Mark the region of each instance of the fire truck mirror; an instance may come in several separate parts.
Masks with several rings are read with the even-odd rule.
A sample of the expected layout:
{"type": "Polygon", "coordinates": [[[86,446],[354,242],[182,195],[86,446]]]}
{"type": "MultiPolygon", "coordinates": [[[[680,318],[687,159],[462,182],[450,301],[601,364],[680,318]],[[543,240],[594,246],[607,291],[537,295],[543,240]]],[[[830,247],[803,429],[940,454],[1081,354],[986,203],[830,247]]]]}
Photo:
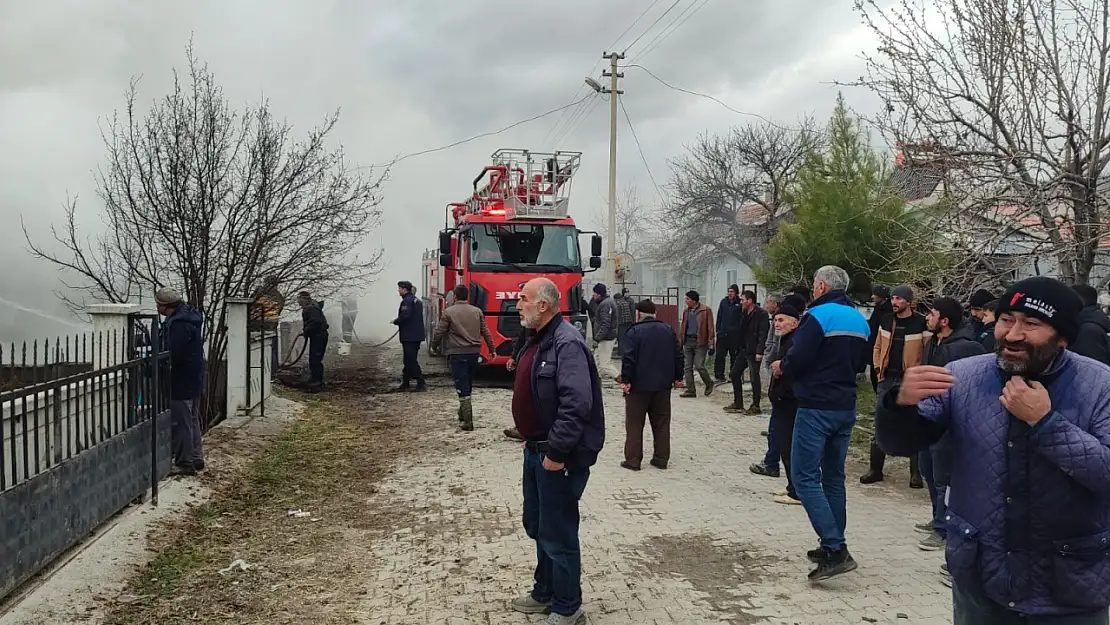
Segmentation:
{"type": "Polygon", "coordinates": [[[602,264],[601,258],[598,256],[592,256],[589,260],[589,265],[591,269],[599,269],[602,264]]]}
{"type": "Polygon", "coordinates": [[[449,267],[451,263],[451,254],[440,254],[439,259],[439,264],[444,267],[449,267]]]}
{"type": "Polygon", "coordinates": [[[591,239],[591,257],[600,257],[602,254],[602,237],[599,235],[593,235],[591,239]]]}
{"type": "Polygon", "coordinates": [[[446,255],[450,256],[451,252],[451,244],[452,236],[451,232],[446,230],[439,233],[439,251],[441,255],[446,255]]]}

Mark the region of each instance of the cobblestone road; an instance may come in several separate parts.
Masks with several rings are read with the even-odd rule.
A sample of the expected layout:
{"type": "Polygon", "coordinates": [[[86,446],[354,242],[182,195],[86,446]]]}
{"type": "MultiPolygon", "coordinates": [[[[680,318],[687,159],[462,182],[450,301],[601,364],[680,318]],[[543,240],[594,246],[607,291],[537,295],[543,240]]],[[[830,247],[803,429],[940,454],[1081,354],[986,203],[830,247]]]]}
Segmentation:
{"type": "MultiPolygon", "coordinates": [[[[928,516],[925,495],[861,487],[850,474],[848,542],[860,566],[856,572],[817,586],[807,583],[804,551],[816,542],[802,507],[776,505],[769,494],[785,482],[756,476],[747,469],[764,451],[766,419],[724,414],[720,408],[732,398],[724,393],[693,400],[675,400],[671,469],[630,472],[619,467],[623,442],[623,401],[615,389],[606,390],[608,441],[583,497],[582,537],[585,605],[595,625],[641,624],[760,623],[812,624],[867,623],[937,624],[950,622],[950,595],[936,574],[942,555],[918,551],[912,524],[928,516]]],[[[508,612],[506,601],[529,588],[535,548],[521,528],[520,448],[500,434],[509,421],[509,390],[476,390],[477,431],[464,435],[475,441],[472,453],[424,458],[398,468],[369,503],[368,514],[381,505],[410,508],[409,522],[374,546],[380,565],[376,578],[368,581],[364,623],[502,624],[535,622],[541,619],[508,612]]],[[[432,392],[443,395],[444,415],[412,415],[436,427],[451,429],[452,392],[442,385],[432,392]]],[[[400,408],[404,397],[392,396],[400,408]]]]}

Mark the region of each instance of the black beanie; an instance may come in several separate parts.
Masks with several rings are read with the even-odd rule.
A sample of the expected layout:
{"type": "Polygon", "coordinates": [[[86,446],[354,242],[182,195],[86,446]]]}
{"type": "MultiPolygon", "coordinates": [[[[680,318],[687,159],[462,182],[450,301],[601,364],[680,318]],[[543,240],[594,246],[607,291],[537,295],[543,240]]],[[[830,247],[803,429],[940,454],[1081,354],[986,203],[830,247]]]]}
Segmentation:
{"type": "Polygon", "coordinates": [[[996,299],[995,295],[991,292],[985,289],[979,289],[970,296],[968,302],[969,306],[973,308],[984,308],[988,304],[996,299]]]}
{"type": "Polygon", "coordinates": [[[1018,282],[1010,286],[1000,298],[996,310],[997,316],[1007,312],[1020,312],[1040,319],[1048,323],[1054,328],[1071,344],[1075,341],[1079,328],[1079,314],[1083,308],[1083,302],[1073,290],[1063,283],[1055,279],[1044,277],[1033,277],[1018,282]]]}
{"type": "Polygon", "coordinates": [[[641,313],[655,315],[657,310],[653,301],[649,299],[643,299],[635,305],[635,310],[641,313]]]}
{"type": "Polygon", "coordinates": [[[696,302],[700,302],[700,294],[695,290],[691,290],[686,293],[686,297],[687,297],[696,302]]]}
{"type": "Polygon", "coordinates": [[[784,315],[798,319],[800,318],[800,312],[795,306],[788,304],[784,304],[779,307],[776,315],[784,315]]]}
{"type": "Polygon", "coordinates": [[[788,306],[793,308],[800,313],[806,309],[807,301],[802,295],[792,294],[785,297],[780,304],[780,308],[784,306],[788,306]]]}
{"type": "Polygon", "coordinates": [[[889,299],[891,295],[891,292],[889,287],[880,284],[873,286],[871,291],[872,295],[881,297],[885,299],[889,299]]]}

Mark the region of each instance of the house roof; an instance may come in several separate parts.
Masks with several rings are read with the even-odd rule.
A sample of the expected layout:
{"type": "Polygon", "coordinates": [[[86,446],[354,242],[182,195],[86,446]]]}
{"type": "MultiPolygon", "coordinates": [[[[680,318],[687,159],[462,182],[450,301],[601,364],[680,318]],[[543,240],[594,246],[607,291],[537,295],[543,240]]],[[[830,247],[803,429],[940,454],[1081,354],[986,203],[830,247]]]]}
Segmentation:
{"type": "Polygon", "coordinates": [[[943,177],[938,169],[926,167],[904,166],[895,169],[891,176],[891,183],[902,190],[904,196],[907,201],[917,201],[931,196],[936,190],[943,177]]]}

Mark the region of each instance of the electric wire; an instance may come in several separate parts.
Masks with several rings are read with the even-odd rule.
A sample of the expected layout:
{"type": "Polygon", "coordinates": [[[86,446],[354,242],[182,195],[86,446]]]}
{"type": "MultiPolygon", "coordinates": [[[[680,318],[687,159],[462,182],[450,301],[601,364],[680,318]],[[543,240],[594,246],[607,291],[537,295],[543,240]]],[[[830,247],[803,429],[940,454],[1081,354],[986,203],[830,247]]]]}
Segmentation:
{"type": "Polygon", "coordinates": [[[561,148],[569,138],[575,135],[581,128],[600,104],[609,100],[609,97],[599,97],[592,101],[588,107],[585,107],[583,113],[565,129],[563,133],[553,142],[556,149],[561,148]]]}
{"type": "Polygon", "coordinates": [[[668,38],[676,31],[687,21],[708,4],[709,0],[697,0],[688,6],[670,22],[671,23],[644,46],[634,59],[630,59],[629,63],[643,59],[668,38]]]}
{"type": "Polygon", "coordinates": [[[680,4],[682,0],[675,0],[654,22],[629,44],[624,48],[624,53],[626,53],[642,38],[649,32],[669,13],[679,4],[680,4]]]}
{"type": "Polygon", "coordinates": [[[632,121],[624,104],[623,99],[618,99],[619,103],[625,119],[631,133],[644,166],[659,198],[662,203],[666,205],[666,199],[661,190],[654,176],[645,154],[641,143],[632,121]]]}

